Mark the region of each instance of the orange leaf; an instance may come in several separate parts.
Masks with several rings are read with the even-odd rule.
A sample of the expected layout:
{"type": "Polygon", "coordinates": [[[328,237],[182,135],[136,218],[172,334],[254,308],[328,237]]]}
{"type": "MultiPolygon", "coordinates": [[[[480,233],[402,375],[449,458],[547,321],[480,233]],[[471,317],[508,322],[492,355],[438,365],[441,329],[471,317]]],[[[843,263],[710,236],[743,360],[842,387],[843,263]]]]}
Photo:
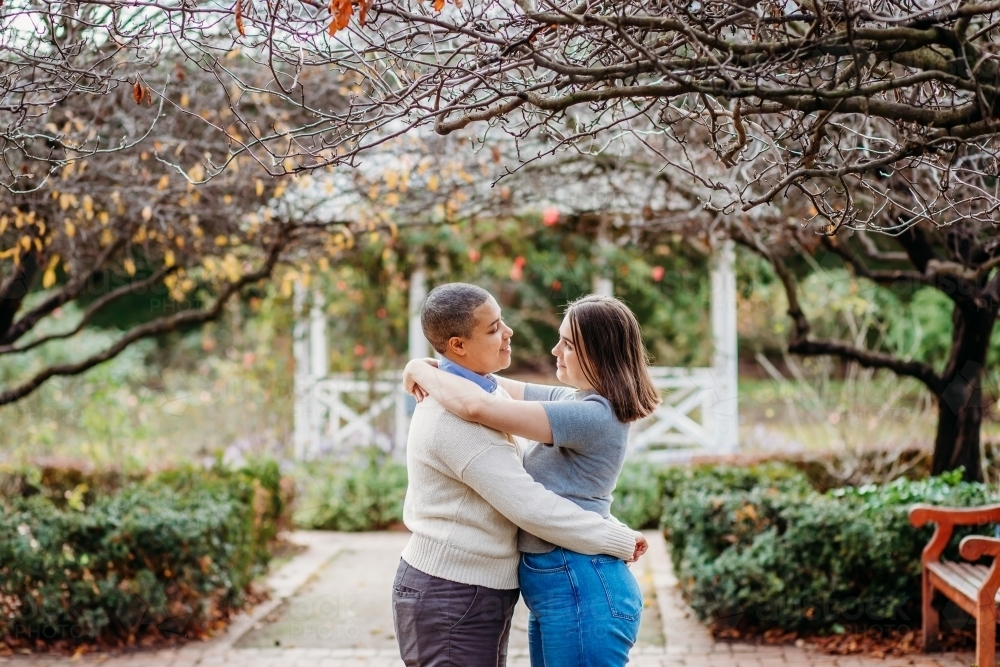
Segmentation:
{"type": "Polygon", "coordinates": [[[235,15],[235,19],[236,27],[241,36],[245,36],[245,32],[242,17],[242,8],[243,0],[237,0],[234,11],[235,15]]]}
{"type": "Polygon", "coordinates": [[[134,85],[133,90],[133,98],[137,105],[141,104],[145,94],[142,84],[137,79],[134,85]]]}
{"type": "Polygon", "coordinates": [[[362,27],[366,25],[367,14],[373,0],[359,0],[359,22],[362,27]]]}
{"type": "Polygon", "coordinates": [[[445,5],[445,0],[434,0],[434,2],[433,6],[434,10],[439,12],[442,11],[445,5]]]}
{"type": "Polygon", "coordinates": [[[340,30],[348,26],[350,18],[353,14],[353,4],[352,0],[331,0],[330,11],[333,16],[328,31],[331,36],[340,30]]]}

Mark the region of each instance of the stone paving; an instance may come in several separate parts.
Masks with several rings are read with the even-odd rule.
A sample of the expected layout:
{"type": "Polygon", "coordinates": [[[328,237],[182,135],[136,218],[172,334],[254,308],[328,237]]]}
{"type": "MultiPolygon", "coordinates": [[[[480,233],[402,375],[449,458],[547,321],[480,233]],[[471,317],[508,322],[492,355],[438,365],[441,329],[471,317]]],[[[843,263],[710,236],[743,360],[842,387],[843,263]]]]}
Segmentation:
{"type": "MultiPolygon", "coordinates": [[[[269,577],[272,599],[237,619],[224,635],[210,641],[167,650],[140,652],[123,655],[89,655],[75,659],[40,656],[17,656],[0,660],[5,667],[49,667],[96,664],[106,667],[209,667],[220,664],[246,667],[402,667],[393,637],[389,591],[398,556],[408,536],[403,533],[351,534],[300,532],[293,537],[310,548],[269,577]]],[[[886,659],[830,656],[806,648],[759,646],[744,643],[716,641],[691,615],[679,593],[662,537],[649,531],[650,551],[634,568],[638,580],[644,584],[648,604],[656,606],[643,613],[647,621],[629,664],[641,667],[903,667],[969,667],[973,655],[951,653],[886,659]],[[648,627],[649,622],[662,624],[662,628],[648,627]]],[[[528,667],[523,611],[519,611],[511,644],[509,667],[528,667]]]]}

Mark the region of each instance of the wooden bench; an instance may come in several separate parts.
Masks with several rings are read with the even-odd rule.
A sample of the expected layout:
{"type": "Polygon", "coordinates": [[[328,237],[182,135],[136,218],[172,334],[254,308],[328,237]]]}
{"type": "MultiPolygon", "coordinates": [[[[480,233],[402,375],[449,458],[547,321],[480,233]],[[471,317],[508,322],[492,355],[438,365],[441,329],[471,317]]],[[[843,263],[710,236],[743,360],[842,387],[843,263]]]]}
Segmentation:
{"type": "Polygon", "coordinates": [[[949,542],[955,526],[969,526],[1000,522],[1000,504],[973,508],[950,508],[916,504],[910,509],[909,518],[912,525],[919,528],[931,522],[936,525],[932,538],[922,551],[922,581],[923,648],[925,652],[939,650],[939,613],[932,604],[934,591],[939,591],[974,618],[976,623],[976,663],[981,667],[996,667],[996,635],[998,592],[1000,588],[1000,539],[980,536],[967,536],[960,542],[959,551],[963,559],[975,561],[986,555],[995,558],[990,566],[961,562],[942,561],[941,556],[949,542]]]}

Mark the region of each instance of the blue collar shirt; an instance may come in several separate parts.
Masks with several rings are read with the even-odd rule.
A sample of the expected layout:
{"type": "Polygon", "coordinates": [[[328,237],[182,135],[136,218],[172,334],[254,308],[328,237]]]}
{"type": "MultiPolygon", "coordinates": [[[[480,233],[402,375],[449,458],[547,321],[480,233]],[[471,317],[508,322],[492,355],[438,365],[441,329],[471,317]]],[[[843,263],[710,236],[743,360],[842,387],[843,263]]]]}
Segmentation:
{"type": "Polygon", "coordinates": [[[441,359],[437,367],[441,370],[471,381],[487,392],[491,394],[495,392],[499,384],[492,374],[483,375],[473,372],[454,362],[447,359],[441,359]]]}

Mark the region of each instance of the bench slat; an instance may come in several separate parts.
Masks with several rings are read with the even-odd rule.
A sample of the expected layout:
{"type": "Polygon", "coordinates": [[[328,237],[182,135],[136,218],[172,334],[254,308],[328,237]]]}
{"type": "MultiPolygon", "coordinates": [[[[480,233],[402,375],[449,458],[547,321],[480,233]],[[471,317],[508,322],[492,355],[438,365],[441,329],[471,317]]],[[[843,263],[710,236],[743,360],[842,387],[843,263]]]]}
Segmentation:
{"type": "Polygon", "coordinates": [[[932,586],[939,590],[960,607],[975,617],[976,611],[977,588],[963,577],[951,569],[946,562],[932,562],[926,564],[927,571],[931,579],[932,586]]]}
{"type": "Polygon", "coordinates": [[[943,565],[948,568],[958,577],[964,580],[970,584],[974,590],[978,591],[985,580],[988,572],[988,568],[960,562],[942,562],[943,565]]]}
{"type": "Polygon", "coordinates": [[[966,579],[974,582],[977,591],[981,588],[988,576],[989,570],[989,566],[979,565],[975,565],[971,563],[964,562],[960,563],[955,563],[961,570],[965,572],[966,579]]]}

